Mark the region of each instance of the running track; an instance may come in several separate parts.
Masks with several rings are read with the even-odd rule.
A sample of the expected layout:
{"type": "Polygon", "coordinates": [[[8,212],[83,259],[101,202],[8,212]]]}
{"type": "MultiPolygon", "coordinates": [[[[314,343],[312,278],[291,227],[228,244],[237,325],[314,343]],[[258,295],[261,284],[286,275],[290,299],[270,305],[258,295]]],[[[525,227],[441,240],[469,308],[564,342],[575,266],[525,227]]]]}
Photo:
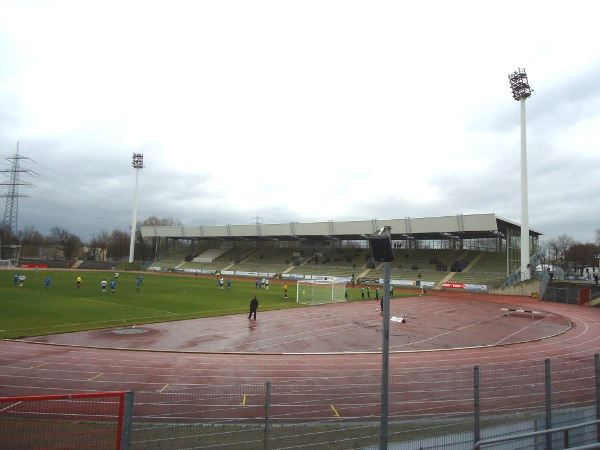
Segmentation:
{"type": "MultiPolygon", "coordinates": [[[[164,351],[158,352],[70,347],[4,340],[0,342],[0,396],[36,395],[121,390],[152,392],[177,389],[191,389],[205,385],[264,384],[268,379],[274,383],[293,385],[311,382],[317,379],[324,385],[346,385],[368,377],[376,377],[380,375],[381,356],[377,354],[266,354],[181,353],[164,351]]],[[[462,294],[460,298],[469,301],[480,299],[503,304],[512,301],[527,308],[548,311],[568,318],[574,327],[559,335],[537,341],[501,346],[455,350],[400,353],[392,353],[390,357],[390,374],[410,371],[417,373],[430,370],[453,369],[467,373],[475,365],[503,365],[509,363],[526,367],[530,362],[550,358],[565,361],[591,360],[594,354],[600,352],[600,309],[542,302],[520,297],[513,298],[462,294]]],[[[435,296],[459,297],[455,294],[436,293],[435,296]]],[[[565,375],[565,379],[572,381],[573,375],[565,375]]]]}

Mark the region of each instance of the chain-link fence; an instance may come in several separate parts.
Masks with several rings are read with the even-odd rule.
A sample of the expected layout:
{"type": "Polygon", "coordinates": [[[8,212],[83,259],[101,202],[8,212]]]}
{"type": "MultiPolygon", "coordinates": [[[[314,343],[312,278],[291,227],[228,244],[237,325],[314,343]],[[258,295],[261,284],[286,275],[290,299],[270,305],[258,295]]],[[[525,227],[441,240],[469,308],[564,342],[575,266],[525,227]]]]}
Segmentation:
{"type": "MultiPolygon", "coordinates": [[[[597,419],[598,397],[598,357],[529,361],[434,369],[414,369],[391,372],[389,385],[388,449],[474,449],[477,441],[482,441],[481,449],[558,449],[598,442],[597,424],[540,436],[532,434],[541,430],[572,425],[597,419]],[[499,443],[485,444],[489,439],[503,439],[523,433],[528,436],[499,443]]],[[[132,436],[132,449],[378,449],[380,440],[381,379],[377,376],[353,377],[349,374],[338,378],[303,380],[261,384],[196,386],[188,388],[170,386],[156,392],[136,392],[132,436]]]]}

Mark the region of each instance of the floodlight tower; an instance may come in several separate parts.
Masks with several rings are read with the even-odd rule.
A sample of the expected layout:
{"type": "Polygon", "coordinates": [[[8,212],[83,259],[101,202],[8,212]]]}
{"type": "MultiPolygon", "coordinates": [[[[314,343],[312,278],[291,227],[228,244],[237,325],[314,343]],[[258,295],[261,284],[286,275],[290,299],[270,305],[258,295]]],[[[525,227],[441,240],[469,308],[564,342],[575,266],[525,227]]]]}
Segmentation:
{"type": "Polygon", "coordinates": [[[530,278],[530,272],[528,266],[530,258],[529,243],[528,204],[527,169],[526,132],[526,123],[525,100],[531,96],[532,91],[530,87],[525,69],[517,68],[519,69],[508,76],[514,100],[520,101],[521,144],[521,259],[521,282],[530,278]]]}
{"type": "Polygon", "coordinates": [[[138,182],[139,170],[143,168],[143,153],[133,153],[132,166],[135,170],[136,175],[135,177],[134,200],[132,219],[131,231],[130,246],[129,263],[133,263],[134,259],[135,238],[136,228],[137,215],[138,197],[137,193],[138,187],[138,182]]]}

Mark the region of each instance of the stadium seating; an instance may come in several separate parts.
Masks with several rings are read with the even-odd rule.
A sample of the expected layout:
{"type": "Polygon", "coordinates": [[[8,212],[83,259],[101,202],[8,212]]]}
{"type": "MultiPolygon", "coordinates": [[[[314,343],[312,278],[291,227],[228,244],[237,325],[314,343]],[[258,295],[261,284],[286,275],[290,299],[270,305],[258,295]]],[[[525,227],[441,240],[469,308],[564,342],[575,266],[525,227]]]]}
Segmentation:
{"type": "Polygon", "coordinates": [[[503,253],[479,252],[475,252],[469,251],[467,259],[474,261],[476,262],[471,266],[468,266],[465,271],[456,273],[449,281],[465,283],[489,285],[491,287],[498,287],[506,277],[506,255],[503,253]]]}
{"type": "Polygon", "coordinates": [[[239,262],[230,267],[230,270],[250,272],[258,272],[281,273],[288,269],[292,264],[294,250],[289,248],[274,248],[268,247],[266,248],[260,248],[256,249],[239,262]]]}
{"type": "MultiPolygon", "coordinates": [[[[308,247],[303,248],[253,247],[233,247],[225,251],[219,250],[221,254],[215,257],[213,262],[205,262],[185,261],[190,255],[176,255],[160,260],[157,265],[166,270],[175,268],[219,271],[226,270],[249,272],[286,273],[301,275],[316,275],[346,277],[361,275],[368,278],[383,278],[383,264],[378,264],[370,270],[367,266],[372,252],[367,248],[330,248],[308,247]]],[[[491,287],[499,286],[506,277],[506,255],[502,253],[481,252],[465,250],[435,249],[407,249],[399,248],[394,250],[394,261],[390,264],[391,279],[414,281],[418,280],[438,283],[453,274],[447,281],[487,285],[491,287]],[[463,271],[452,274],[458,260],[462,263],[463,271]]],[[[196,249],[195,256],[205,251],[196,249]]]]}

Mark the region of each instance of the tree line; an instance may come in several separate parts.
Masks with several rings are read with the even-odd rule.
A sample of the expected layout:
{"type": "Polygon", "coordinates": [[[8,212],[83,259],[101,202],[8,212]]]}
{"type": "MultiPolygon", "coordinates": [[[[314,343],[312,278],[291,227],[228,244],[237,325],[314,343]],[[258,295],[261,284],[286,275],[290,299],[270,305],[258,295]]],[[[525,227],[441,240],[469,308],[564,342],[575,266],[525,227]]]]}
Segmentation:
{"type": "Polygon", "coordinates": [[[586,243],[577,241],[567,234],[561,234],[556,238],[549,241],[543,246],[544,262],[550,264],[560,267],[565,270],[573,269],[574,270],[590,266],[598,266],[600,253],[600,228],[596,230],[596,243],[586,243]]]}
{"type": "MultiPolygon", "coordinates": [[[[77,235],[62,227],[58,226],[52,227],[47,235],[43,235],[35,227],[28,225],[15,236],[6,228],[0,228],[0,259],[15,259],[17,250],[20,258],[37,258],[53,260],[73,260],[79,258],[85,258],[100,261],[110,260],[114,261],[126,259],[129,255],[131,233],[127,230],[115,229],[111,231],[103,230],[93,235],[86,243],[77,235]]],[[[135,254],[136,260],[154,260],[161,249],[157,238],[143,238],[138,229],[135,241],[135,254]]],[[[177,219],[169,217],[165,218],[151,216],[142,221],[140,225],[157,226],[182,226],[181,222],[177,219]]]]}

